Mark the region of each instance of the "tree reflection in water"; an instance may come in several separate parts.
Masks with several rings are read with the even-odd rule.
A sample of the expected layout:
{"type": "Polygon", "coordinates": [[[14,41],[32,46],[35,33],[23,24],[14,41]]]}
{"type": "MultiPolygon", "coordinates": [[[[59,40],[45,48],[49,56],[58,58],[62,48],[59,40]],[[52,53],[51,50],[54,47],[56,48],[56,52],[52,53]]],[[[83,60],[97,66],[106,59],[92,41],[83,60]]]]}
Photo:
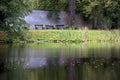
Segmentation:
{"type": "Polygon", "coordinates": [[[119,52],[120,48],[119,47],[115,48],[116,47],[112,47],[105,49],[101,48],[97,49],[96,48],[90,49],[89,48],[85,49],[80,48],[76,48],[73,50],[72,48],[66,49],[61,48],[57,49],[52,49],[54,50],[44,48],[40,48],[38,49],[29,47],[21,46],[23,47],[19,47],[15,48],[9,47],[3,50],[2,48],[2,52],[6,52],[3,54],[1,54],[0,59],[0,80],[119,80],[120,70],[120,57],[119,52]],[[82,52],[83,53],[84,51],[83,57],[81,53],[82,52]],[[69,54],[71,53],[75,54],[73,55],[69,54]],[[31,52],[32,49],[32,54],[31,52]],[[112,49],[112,53],[111,51],[112,49]]]}

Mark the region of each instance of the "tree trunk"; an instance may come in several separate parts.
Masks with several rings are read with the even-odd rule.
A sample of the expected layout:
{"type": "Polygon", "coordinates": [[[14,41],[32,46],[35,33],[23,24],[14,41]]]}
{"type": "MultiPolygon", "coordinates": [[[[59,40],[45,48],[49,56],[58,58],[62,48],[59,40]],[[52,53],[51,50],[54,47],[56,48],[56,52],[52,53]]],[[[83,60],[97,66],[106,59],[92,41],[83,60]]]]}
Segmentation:
{"type": "Polygon", "coordinates": [[[91,29],[97,29],[97,20],[95,19],[93,19],[93,28],[91,29]]]}
{"type": "Polygon", "coordinates": [[[75,22],[75,0],[68,0],[68,12],[69,18],[68,23],[69,27],[70,27],[74,26],[75,22]]]}

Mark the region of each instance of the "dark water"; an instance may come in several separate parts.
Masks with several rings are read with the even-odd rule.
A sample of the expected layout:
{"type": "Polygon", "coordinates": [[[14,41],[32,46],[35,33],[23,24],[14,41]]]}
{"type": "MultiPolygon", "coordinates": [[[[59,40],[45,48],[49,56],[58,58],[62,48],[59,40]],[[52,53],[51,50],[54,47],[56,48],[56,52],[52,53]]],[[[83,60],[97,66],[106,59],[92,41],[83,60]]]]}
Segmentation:
{"type": "Polygon", "coordinates": [[[62,44],[55,43],[57,44],[51,43],[40,43],[38,44],[8,44],[10,45],[2,44],[0,46],[0,80],[120,80],[120,47],[119,43],[91,43],[71,44],[62,44]]]}

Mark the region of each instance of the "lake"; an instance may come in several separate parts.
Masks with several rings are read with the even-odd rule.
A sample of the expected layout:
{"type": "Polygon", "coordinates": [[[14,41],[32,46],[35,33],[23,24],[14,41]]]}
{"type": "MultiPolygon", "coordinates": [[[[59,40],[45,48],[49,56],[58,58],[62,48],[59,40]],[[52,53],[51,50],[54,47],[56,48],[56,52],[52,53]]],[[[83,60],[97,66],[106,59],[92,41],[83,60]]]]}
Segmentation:
{"type": "Polygon", "coordinates": [[[36,43],[16,44],[0,44],[0,80],[119,80],[120,76],[120,43],[116,43],[100,42],[99,43],[95,42],[89,42],[85,43],[76,44],[72,43],[36,43]]]}

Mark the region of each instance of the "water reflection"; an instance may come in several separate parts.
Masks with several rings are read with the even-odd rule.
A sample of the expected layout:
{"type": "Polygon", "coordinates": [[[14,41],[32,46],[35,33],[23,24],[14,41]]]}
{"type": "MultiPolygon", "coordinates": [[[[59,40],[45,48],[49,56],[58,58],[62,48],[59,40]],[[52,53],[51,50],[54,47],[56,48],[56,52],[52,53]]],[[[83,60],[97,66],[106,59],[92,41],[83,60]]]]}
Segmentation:
{"type": "Polygon", "coordinates": [[[42,44],[25,44],[5,45],[0,45],[0,80],[119,80],[120,70],[120,47],[118,43],[100,43],[92,44],[94,43],[75,44],[61,44],[46,43],[42,44]]]}

